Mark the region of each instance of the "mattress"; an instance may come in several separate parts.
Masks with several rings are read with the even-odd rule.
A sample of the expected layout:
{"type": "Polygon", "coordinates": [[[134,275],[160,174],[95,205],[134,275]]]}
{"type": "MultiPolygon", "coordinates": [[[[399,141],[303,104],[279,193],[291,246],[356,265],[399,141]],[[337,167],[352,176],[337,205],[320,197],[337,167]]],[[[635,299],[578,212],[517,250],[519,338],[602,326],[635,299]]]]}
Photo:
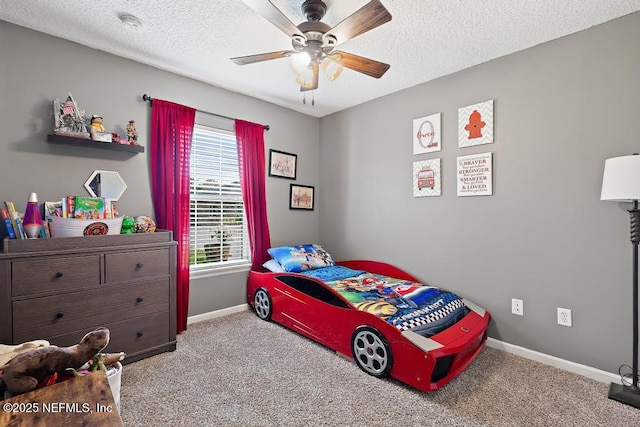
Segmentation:
{"type": "Polygon", "coordinates": [[[461,298],[455,294],[440,288],[417,282],[400,279],[361,270],[356,270],[343,266],[330,266],[301,272],[301,274],[321,280],[336,291],[348,301],[354,308],[374,314],[401,331],[409,330],[426,337],[430,337],[458,322],[468,313],[461,298]]]}

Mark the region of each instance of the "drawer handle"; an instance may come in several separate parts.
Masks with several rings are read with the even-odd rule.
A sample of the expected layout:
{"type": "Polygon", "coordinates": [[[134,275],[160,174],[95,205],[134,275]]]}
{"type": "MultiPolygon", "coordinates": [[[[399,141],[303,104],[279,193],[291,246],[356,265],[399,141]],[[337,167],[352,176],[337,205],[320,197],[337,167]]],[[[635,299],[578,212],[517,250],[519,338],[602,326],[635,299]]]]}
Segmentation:
{"type": "Polygon", "coordinates": [[[59,312],[56,314],[56,318],[60,319],[61,318],[64,316],[64,313],[59,312]]]}
{"type": "Polygon", "coordinates": [[[137,303],[141,303],[143,300],[143,298],[141,297],[137,297],[136,300],[137,303]]]}
{"type": "Polygon", "coordinates": [[[61,278],[63,275],[63,273],[61,272],[57,272],[55,275],[56,278],[61,278]]]}
{"type": "Polygon", "coordinates": [[[143,332],[139,331],[137,333],[137,337],[141,337],[143,336],[143,332]]]}
{"type": "Polygon", "coordinates": [[[136,264],[136,268],[138,268],[138,269],[143,267],[143,263],[140,262],[136,264]]]}

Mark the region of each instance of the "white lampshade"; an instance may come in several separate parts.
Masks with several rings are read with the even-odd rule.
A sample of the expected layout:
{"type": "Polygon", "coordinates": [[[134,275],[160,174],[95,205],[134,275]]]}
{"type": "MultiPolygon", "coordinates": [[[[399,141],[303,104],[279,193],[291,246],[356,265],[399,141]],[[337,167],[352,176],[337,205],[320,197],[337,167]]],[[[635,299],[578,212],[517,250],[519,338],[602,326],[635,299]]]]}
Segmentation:
{"type": "Polygon", "coordinates": [[[338,61],[343,57],[337,53],[332,55],[326,56],[323,60],[321,64],[321,68],[325,73],[329,81],[333,81],[339,76],[343,69],[343,67],[338,61]],[[336,56],[337,60],[333,58],[336,56]]]}
{"type": "Polygon", "coordinates": [[[640,200],[640,155],[635,154],[631,155],[618,157],[607,159],[605,162],[601,194],[601,200],[618,201],[622,202],[627,201],[640,200]]]}
{"type": "Polygon", "coordinates": [[[303,51],[291,55],[290,66],[294,73],[299,74],[303,73],[308,67],[311,61],[311,56],[307,52],[303,51]]]}

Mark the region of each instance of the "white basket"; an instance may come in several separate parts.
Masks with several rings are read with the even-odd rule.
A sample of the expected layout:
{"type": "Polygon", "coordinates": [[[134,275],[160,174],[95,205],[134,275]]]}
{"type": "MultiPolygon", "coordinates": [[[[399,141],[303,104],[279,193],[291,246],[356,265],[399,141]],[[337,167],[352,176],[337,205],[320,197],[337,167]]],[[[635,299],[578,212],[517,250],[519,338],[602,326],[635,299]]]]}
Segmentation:
{"type": "Polygon", "coordinates": [[[114,363],[115,369],[107,371],[107,377],[111,390],[118,412],[120,412],[120,390],[121,386],[122,366],[120,362],[114,363]]]}
{"type": "Polygon", "coordinates": [[[100,235],[104,234],[113,235],[120,234],[123,217],[112,218],[106,219],[90,220],[71,218],[55,217],[51,217],[51,221],[49,225],[51,237],[76,237],[100,235]]]}

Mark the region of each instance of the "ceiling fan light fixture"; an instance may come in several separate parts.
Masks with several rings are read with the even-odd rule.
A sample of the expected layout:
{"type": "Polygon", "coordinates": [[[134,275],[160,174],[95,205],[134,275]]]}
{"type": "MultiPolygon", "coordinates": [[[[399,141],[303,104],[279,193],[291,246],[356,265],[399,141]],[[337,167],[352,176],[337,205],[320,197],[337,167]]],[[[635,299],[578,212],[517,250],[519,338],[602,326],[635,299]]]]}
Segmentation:
{"type": "Polygon", "coordinates": [[[308,67],[311,62],[311,56],[307,52],[303,51],[291,55],[290,65],[293,71],[297,74],[301,74],[308,70],[308,67]]]}
{"type": "Polygon", "coordinates": [[[299,73],[297,73],[296,78],[296,83],[298,83],[301,87],[302,88],[307,89],[311,89],[312,88],[314,84],[313,79],[313,70],[308,68],[305,69],[305,70],[299,73]]]}
{"type": "Polygon", "coordinates": [[[321,64],[321,68],[329,81],[334,81],[341,73],[344,67],[338,62],[333,59],[331,55],[324,58],[321,64]]]}
{"type": "Polygon", "coordinates": [[[242,0],[248,5],[291,38],[292,50],[274,52],[231,58],[238,66],[291,56],[289,64],[296,77],[296,81],[300,86],[300,91],[315,91],[318,87],[318,79],[321,69],[329,81],[337,79],[345,67],[378,79],[389,69],[389,65],[378,61],[340,51],[332,52],[336,46],[376,28],[392,19],[391,15],[379,0],[370,0],[362,7],[332,27],[321,21],[327,10],[327,4],[322,0],[305,0],[301,7],[303,14],[308,20],[296,25],[271,1],[253,0],[242,0]]]}

